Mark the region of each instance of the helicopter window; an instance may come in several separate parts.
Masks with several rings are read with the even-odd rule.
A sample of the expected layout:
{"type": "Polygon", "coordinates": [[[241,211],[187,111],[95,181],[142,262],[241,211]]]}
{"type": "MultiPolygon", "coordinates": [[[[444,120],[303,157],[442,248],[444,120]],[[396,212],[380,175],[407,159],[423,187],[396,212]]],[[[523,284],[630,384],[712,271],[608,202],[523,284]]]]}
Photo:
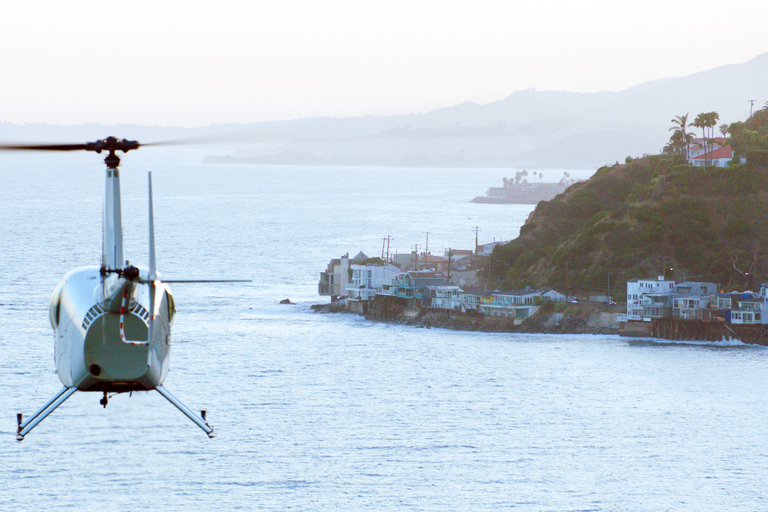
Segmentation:
{"type": "Polygon", "coordinates": [[[175,308],[175,303],[172,295],[170,292],[166,292],[168,309],[168,314],[169,322],[173,320],[174,315],[176,311],[175,308]]]}
{"type": "Polygon", "coordinates": [[[58,327],[60,319],[60,308],[61,298],[63,290],[63,281],[55,289],[52,295],[49,310],[50,321],[53,328],[55,329],[58,327]]]}

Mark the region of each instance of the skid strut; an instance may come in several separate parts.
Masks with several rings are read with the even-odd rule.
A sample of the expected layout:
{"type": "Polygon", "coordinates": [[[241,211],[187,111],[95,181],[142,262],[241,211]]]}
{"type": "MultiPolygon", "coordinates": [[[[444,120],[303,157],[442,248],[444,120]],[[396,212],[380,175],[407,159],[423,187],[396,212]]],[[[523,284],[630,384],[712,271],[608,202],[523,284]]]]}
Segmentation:
{"type": "Polygon", "coordinates": [[[28,433],[74,393],[78,389],[75,387],[64,387],[28,419],[23,422],[23,415],[20,413],[17,414],[17,420],[18,424],[17,431],[17,440],[21,442],[28,433]]]}
{"type": "Polygon", "coordinates": [[[211,438],[215,437],[214,429],[206,422],[206,412],[201,410],[201,416],[194,415],[194,412],[179,400],[165,388],[161,385],[157,385],[155,389],[164,397],[175,406],[184,414],[204,431],[211,438]]]}

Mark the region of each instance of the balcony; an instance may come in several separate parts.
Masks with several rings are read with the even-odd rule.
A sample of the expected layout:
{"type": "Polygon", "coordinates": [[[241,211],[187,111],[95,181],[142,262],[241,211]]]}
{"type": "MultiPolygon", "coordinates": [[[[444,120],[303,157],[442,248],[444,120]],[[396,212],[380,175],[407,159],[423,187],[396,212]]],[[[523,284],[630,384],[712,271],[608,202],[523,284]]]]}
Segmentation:
{"type": "Polygon", "coordinates": [[[702,320],[703,316],[703,309],[697,308],[673,308],[673,317],[677,319],[686,320],[702,320]]]}

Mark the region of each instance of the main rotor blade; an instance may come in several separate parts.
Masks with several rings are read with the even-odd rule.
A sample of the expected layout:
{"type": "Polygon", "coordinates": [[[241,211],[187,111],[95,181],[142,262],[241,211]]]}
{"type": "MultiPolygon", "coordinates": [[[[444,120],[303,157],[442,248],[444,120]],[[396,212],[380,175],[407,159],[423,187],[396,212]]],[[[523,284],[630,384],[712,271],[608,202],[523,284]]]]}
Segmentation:
{"type": "Polygon", "coordinates": [[[141,147],[156,146],[173,146],[196,145],[231,143],[233,138],[234,137],[238,136],[239,132],[230,132],[226,133],[223,133],[184,138],[166,140],[140,144],[141,147]]]}
{"type": "Polygon", "coordinates": [[[237,139],[242,136],[240,132],[223,133],[145,143],[111,137],[83,144],[22,143],[0,143],[0,151],[70,151],[87,150],[99,153],[103,151],[120,151],[127,152],[141,147],[156,146],[171,146],[194,145],[227,143],[237,139]]]}
{"type": "Polygon", "coordinates": [[[20,150],[43,151],[69,151],[84,150],[88,149],[87,144],[0,144],[0,150],[20,150]]]}
{"type": "Polygon", "coordinates": [[[73,151],[82,150],[93,151],[97,153],[104,151],[112,153],[116,151],[129,152],[127,151],[138,149],[141,145],[136,141],[132,141],[125,139],[118,139],[112,136],[92,142],[83,144],[61,144],[39,143],[30,143],[0,144],[0,150],[54,151],[73,151]]]}

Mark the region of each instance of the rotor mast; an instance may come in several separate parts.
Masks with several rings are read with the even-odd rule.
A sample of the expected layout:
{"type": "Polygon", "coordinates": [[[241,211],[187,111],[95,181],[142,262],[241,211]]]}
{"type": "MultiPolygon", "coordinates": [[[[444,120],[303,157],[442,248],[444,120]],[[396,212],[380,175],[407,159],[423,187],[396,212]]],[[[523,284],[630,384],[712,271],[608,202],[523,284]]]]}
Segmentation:
{"type": "Polygon", "coordinates": [[[100,153],[104,150],[109,152],[105,159],[106,168],[104,220],[103,225],[104,232],[103,263],[103,273],[122,271],[125,264],[123,253],[123,238],[121,214],[121,201],[119,171],[120,158],[116,155],[116,151],[127,152],[132,149],[136,149],[140,146],[137,141],[119,140],[114,137],[109,138],[87,144],[85,149],[100,153]]]}
{"type": "Polygon", "coordinates": [[[105,160],[107,167],[106,172],[104,217],[103,226],[104,232],[103,263],[106,272],[122,270],[124,265],[123,250],[123,238],[121,216],[120,184],[118,167],[120,161],[112,149],[105,160]]]}

